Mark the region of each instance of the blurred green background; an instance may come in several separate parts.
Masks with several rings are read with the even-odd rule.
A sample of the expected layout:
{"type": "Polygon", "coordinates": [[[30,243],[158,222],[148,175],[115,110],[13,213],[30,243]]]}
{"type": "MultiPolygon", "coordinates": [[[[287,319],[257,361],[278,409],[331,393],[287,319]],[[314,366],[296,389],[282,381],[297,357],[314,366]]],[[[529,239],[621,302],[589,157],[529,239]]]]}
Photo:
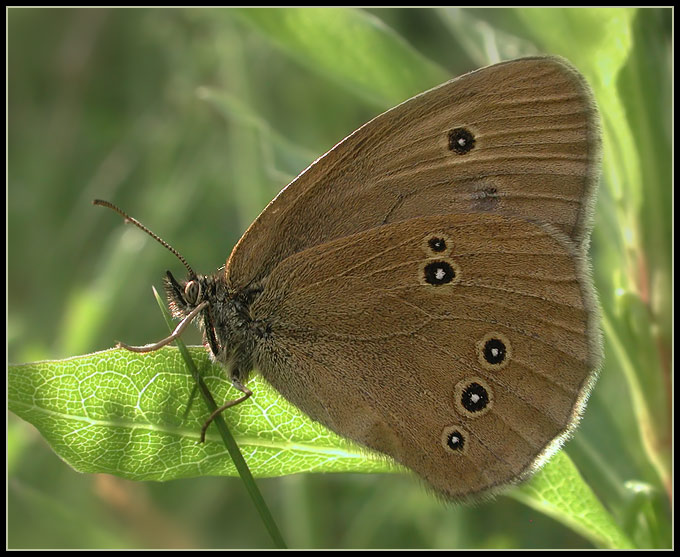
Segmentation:
{"type": "MultiPolygon", "coordinates": [[[[603,177],[591,250],[603,315],[606,361],[579,431],[565,447],[586,480],[637,547],[670,547],[671,435],[671,254],[672,232],[671,149],[671,9],[375,9],[371,10],[259,9],[12,9],[8,10],[8,360],[13,363],[62,358],[111,347],[116,339],[139,344],[159,339],[167,333],[149,286],[159,287],[166,268],[183,275],[181,266],[168,252],[111,212],[90,205],[95,196],[113,201],[174,245],[198,272],[211,272],[222,266],[238,238],[274,195],[308,164],[369,119],[397,103],[444,80],[497,61],[539,52],[568,57],[590,80],[603,116],[604,146],[603,177]]],[[[111,476],[78,474],[58,459],[32,427],[10,414],[8,426],[8,548],[249,548],[272,546],[238,478],[205,478],[164,483],[134,483],[111,476]]],[[[257,481],[291,548],[588,548],[592,544],[563,525],[505,495],[473,506],[444,505],[408,476],[306,474],[257,481]]],[[[197,331],[184,335],[188,345],[201,343],[197,331]]]]}

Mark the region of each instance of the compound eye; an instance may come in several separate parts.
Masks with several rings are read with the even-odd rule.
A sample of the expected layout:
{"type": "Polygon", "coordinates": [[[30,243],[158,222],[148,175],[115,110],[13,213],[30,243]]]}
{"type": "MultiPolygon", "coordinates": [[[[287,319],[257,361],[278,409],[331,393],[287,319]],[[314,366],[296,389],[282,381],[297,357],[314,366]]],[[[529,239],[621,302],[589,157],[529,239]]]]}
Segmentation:
{"type": "Polygon", "coordinates": [[[191,305],[197,305],[199,301],[201,294],[201,287],[200,283],[196,280],[191,280],[186,283],[184,290],[184,297],[186,302],[191,305]]]}

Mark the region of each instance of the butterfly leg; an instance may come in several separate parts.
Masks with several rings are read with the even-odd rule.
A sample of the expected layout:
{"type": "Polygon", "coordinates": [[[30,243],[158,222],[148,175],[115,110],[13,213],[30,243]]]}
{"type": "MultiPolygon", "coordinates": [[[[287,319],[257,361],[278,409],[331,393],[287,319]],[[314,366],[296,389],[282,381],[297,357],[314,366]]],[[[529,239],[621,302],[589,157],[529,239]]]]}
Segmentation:
{"type": "Polygon", "coordinates": [[[236,377],[232,376],[231,379],[232,383],[236,389],[243,393],[243,396],[227,402],[212,413],[202,427],[200,439],[200,443],[204,443],[207,429],[217,416],[225,410],[238,404],[246,400],[253,394],[251,390],[241,383],[236,377]]]}

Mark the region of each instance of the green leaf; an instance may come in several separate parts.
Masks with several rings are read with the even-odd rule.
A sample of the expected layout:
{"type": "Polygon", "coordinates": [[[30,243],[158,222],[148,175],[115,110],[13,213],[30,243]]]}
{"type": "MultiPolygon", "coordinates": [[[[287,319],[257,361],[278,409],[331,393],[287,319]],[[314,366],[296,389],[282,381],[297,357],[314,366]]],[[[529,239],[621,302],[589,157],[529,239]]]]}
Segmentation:
{"type": "Polygon", "coordinates": [[[551,461],[527,483],[512,491],[509,495],[542,513],[546,514],[574,530],[600,547],[611,548],[630,548],[634,546],[618,526],[614,519],[590,489],[565,451],[561,451],[552,457],[551,461]]]}
{"type": "MultiPolygon", "coordinates": [[[[204,445],[198,444],[200,429],[209,412],[200,398],[190,404],[194,384],[177,349],[166,348],[150,354],[136,354],[119,348],[64,360],[9,366],[9,409],[37,427],[59,456],[79,472],[108,473],[134,480],[164,480],[212,475],[238,475],[218,434],[211,426],[204,445]]],[[[258,377],[253,377],[249,383],[256,395],[224,414],[254,476],[267,477],[304,472],[394,472],[398,468],[384,458],[360,449],[307,418],[258,377]]],[[[227,379],[222,367],[210,363],[204,347],[192,347],[190,351],[216,401],[225,401],[240,396],[227,379]]]]}
{"type": "MultiPolygon", "coordinates": [[[[165,348],[149,354],[137,354],[119,348],[64,360],[9,366],[9,406],[11,410],[36,426],[61,458],[79,472],[108,473],[134,480],[166,480],[209,475],[236,476],[237,472],[220,438],[211,426],[204,445],[198,443],[200,429],[209,412],[200,398],[192,398],[193,381],[177,348],[165,348]]],[[[353,472],[380,473],[404,471],[384,457],[360,448],[311,420],[282,398],[263,380],[255,376],[248,382],[255,395],[224,414],[254,476],[269,477],[305,472],[353,472]]],[[[631,547],[629,542],[583,480],[565,453],[561,451],[528,483],[508,493],[516,499],[560,521],[602,547],[631,547]]],[[[211,364],[204,347],[191,347],[190,353],[216,400],[229,400],[241,395],[230,384],[221,366],[211,364]]]]}

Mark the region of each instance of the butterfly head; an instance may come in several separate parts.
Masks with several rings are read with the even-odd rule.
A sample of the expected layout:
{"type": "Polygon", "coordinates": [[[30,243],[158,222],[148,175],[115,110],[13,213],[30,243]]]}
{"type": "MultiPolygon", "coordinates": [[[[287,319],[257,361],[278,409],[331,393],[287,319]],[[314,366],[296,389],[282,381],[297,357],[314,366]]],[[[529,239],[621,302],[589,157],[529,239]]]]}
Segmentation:
{"type": "Polygon", "coordinates": [[[218,280],[216,276],[190,274],[186,280],[179,281],[167,270],[164,282],[165,290],[170,309],[173,317],[181,320],[192,319],[204,333],[204,343],[210,351],[213,358],[217,360],[222,359],[225,343],[219,331],[224,330],[225,326],[221,319],[217,319],[218,315],[224,312],[220,309],[216,294],[219,289],[218,280]]]}

